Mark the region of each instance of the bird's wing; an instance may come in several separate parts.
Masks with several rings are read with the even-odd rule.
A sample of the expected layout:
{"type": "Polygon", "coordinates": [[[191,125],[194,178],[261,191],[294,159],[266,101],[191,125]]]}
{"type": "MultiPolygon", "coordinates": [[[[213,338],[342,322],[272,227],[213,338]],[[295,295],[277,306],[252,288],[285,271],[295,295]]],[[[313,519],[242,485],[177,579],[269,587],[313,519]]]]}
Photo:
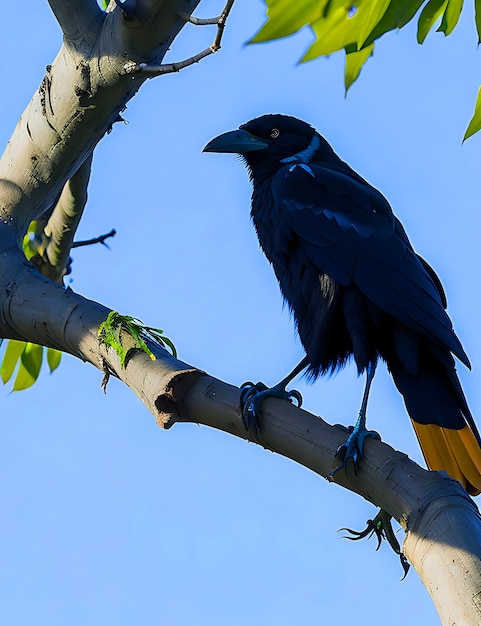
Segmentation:
{"type": "Polygon", "coordinates": [[[439,279],[433,280],[434,271],[416,255],[401,224],[393,214],[387,201],[380,193],[341,162],[340,164],[308,164],[298,163],[285,166],[278,171],[271,184],[274,200],[287,224],[300,239],[304,253],[319,270],[343,285],[355,284],[366,297],[402,323],[442,346],[447,348],[469,367],[469,360],[453,330],[451,322],[443,307],[443,294],[439,279]]]}

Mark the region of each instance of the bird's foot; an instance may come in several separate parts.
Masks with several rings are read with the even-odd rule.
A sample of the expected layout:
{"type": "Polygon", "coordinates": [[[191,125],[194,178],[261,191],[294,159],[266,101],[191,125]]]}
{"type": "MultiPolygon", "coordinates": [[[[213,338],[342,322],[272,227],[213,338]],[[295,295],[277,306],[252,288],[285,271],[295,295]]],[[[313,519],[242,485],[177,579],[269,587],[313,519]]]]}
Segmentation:
{"type": "Polygon", "coordinates": [[[333,427],[337,428],[347,433],[352,433],[354,429],[354,425],[346,426],[342,424],[334,424],[333,427]]]}
{"type": "Polygon", "coordinates": [[[336,457],[342,459],[342,462],[333,470],[327,475],[327,480],[332,482],[334,474],[335,474],[342,469],[345,469],[349,460],[353,460],[354,471],[357,473],[358,464],[363,455],[364,442],[366,437],[369,437],[377,440],[381,440],[380,434],[375,431],[368,430],[363,426],[356,425],[352,428],[351,433],[346,442],[339,447],[336,452],[336,457]]]}
{"type": "Polygon", "coordinates": [[[256,384],[249,382],[245,382],[241,387],[240,407],[242,411],[243,422],[247,431],[255,438],[260,431],[259,416],[260,407],[265,398],[272,397],[287,400],[299,407],[302,405],[302,396],[298,390],[287,391],[284,384],[282,382],[270,388],[260,381],[256,384]]]}
{"type": "Polygon", "coordinates": [[[399,555],[404,574],[401,580],[404,580],[409,570],[410,565],[405,556],[400,549],[400,545],[395,536],[391,521],[392,517],[385,510],[381,509],[375,518],[367,520],[367,524],[365,529],[361,531],[357,531],[347,528],[339,529],[348,532],[351,536],[343,537],[352,540],[358,540],[366,537],[370,537],[375,534],[378,542],[376,550],[378,550],[383,540],[387,541],[395,553],[399,555]]]}

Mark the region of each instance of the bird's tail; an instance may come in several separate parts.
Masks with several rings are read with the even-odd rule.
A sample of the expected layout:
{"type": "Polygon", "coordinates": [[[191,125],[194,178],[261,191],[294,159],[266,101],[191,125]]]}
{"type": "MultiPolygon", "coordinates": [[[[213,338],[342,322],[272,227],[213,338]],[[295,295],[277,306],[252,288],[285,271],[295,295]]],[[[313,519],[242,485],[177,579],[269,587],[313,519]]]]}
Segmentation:
{"type": "Polygon", "coordinates": [[[432,357],[423,359],[416,373],[410,373],[399,363],[393,367],[391,362],[391,370],[395,384],[403,397],[427,465],[432,470],[443,470],[462,484],[471,495],[478,495],[481,491],[481,444],[480,437],[467,403],[454,367],[454,359],[443,363],[432,357]]]}
{"type": "Polygon", "coordinates": [[[471,495],[478,495],[481,491],[481,451],[479,443],[471,429],[467,424],[459,430],[442,427],[432,424],[421,424],[412,419],[412,423],[425,459],[428,466],[431,470],[444,470],[452,477],[459,481],[471,495]]]}

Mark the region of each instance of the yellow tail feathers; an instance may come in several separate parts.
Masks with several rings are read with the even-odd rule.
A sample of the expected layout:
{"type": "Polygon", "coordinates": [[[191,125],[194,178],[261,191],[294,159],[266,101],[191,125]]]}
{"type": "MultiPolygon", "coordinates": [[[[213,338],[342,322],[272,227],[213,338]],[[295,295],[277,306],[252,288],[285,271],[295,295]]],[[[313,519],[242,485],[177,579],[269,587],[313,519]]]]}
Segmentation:
{"type": "Polygon", "coordinates": [[[481,448],[471,429],[467,426],[459,430],[445,428],[432,424],[423,425],[412,421],[418,440],[428,467],[432,470],[444,470],[452,477],[460,482],[471,495],[478,495],[481,491],[481,448]]]}

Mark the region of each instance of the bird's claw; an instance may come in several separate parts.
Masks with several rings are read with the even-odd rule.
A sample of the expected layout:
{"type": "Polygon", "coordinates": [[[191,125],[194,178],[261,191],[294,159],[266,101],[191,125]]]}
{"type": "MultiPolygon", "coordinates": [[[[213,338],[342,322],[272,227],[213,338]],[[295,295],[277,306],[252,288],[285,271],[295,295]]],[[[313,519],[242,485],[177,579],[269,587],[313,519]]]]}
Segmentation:
{"type": "Polygon", "coordinates": [[[374,519],[367,520],[366,527],[363,531],[357,531],[347,528],[338,529],[347,532],[352,536],[344,536],[344,538],[351,540],[359,540],[366,537],[370,537],[375,533],[377,540],[376,552],[381,547],[382,540],[386,540],[395,553],[399,555],[404,574],[401,580],[404,580],[409,570],[410,565],[407,559],[400,549],[400,545],[395,535],[391,522],[392,517],[385,511],[381,509],[374,519]]]}
{"type": "Polygon", "coordinates": [[[249,381],[243,383],[240,387],[241,391],[240,401],[241,407],[247,401],[250,396],[254,395],[259,392],[268,389],[268,388],[264,383],[260,382],[256,383],[249,381]]]}
{"type": "Polygon", "coordinates": [[[354,425],[346,426],[342,424],[334,424],[333,427],[340,429],[347,433],[352,433],[354,429],[354,425]]]}
{"type": "Polygon", "coordinates": [[[261,404],[265,398],[272,397],[287,400],[299,407],[302,405],[302,395],[298,390],[287,391],[284,386],[280,384],[270,388],[261,382],[255,384],[251,382],[244,382],[241,386],[240,406],[245,427],[248,432],[255,437],[261,431],[258,416],[261,404]]]}
{"type": "Polygon", "coordinates": [[[240,407],[242,411],[243,422],[246,429],[250,434],[255,436],[260,430],[257,414],[260,403],[257,399],[257,395],[269,388],[264,383],[260,382],[256,384],[249,381],[242,384],[241,386],[240,407]]]}
{"type": "Polygon", "coordinates": [[[366,437],[369,437],[377,440],[381,440],[379,433],[363,428],[360,429],[356,427],[349,429],[351,433],[345,443],[340,445],[336,452],[336,458],[341,458],[342,462],[327,475],[327,480],[331,482],[335,474],[342,469],[345,469],[349,460],[353,461],[354,472],[357,474],[357,469],[359,462],[363,455],[364,441],[366,437]]]}

